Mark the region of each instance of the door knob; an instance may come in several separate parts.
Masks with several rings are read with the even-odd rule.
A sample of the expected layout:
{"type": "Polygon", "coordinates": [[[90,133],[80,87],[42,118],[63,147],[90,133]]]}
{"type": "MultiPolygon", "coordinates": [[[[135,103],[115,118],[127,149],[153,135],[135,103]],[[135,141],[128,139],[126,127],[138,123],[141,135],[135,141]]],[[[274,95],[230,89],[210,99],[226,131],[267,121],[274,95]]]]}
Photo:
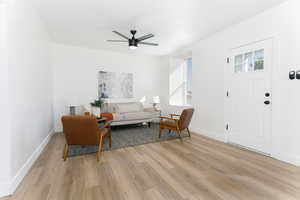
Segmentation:
{"type": "Polygon", "coordinates": [[[264,104],[269,105],[270,103],[270,101],[266,100],[268,101],[264,101],[264,104]]]}

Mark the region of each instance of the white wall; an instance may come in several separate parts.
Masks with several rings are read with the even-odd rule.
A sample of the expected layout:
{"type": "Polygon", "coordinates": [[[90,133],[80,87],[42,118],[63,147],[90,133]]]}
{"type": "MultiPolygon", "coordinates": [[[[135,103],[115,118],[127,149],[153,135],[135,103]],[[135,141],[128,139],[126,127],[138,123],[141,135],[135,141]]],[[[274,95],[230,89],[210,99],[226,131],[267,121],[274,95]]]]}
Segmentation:
{"type": "Polygon", "coordinates": [[[53,129],[52,100],[53,93],[52,90],[52,74],[50,56],[50,50],[48,42],[49,38],[45,28],[42,23],[34,8],[31,7],[29,2],[24,2],[15,0],[11,0],[7,2],[6,12],[7,23],[4,27],[7,33],[6,42],[7,63],[8,69],[7,73],[4,75],[8,83],[8,95],[5,95],[8,99],[9,106],[5,107],[8,113],[6,120],[9,127],[10,148],[5,151],[10,157],[10,187],[8,193],[12,192],[25,175],[42,149],[41,147],[46,144],[45,141],[53,129]]]}
{"type": "Polygon", "coordinates": [[[7,58],[6,54],[7,52],[5,48],[6,46],[6,40],[7,32],[6,34],[7,16],[7,4],[0,1],[0,67],[1,71],[0,76],[0,91],[1,95],[0,102],[1,112],[0,119],[1,129],[0,152],[1,161],[0,170],[0,196],[5,195],[8,188],[11,177],[10,170],[11,163],[10,158],[11,151],[10,144],[10,106],[8,98],[9,97],[8,80],[8,71],[7,58]]]}
{"type": "Polygon", "coordinates": [[[288,80],[288,73],[290,69],[300,70],[300,59],[299,55],[300,49],[300,11],[299,13],[300,2],[296,0],[290,0],[250,19],[227,29],[203,40],[198,42],[193,49],[193,104],[196,108],[195,117],[192,124],[192,129],[198,132],[217,139],[225,140],[225,136],[224,129],[225,125],[224,118],[224,68],[229,49],[238,46],[270,37],[274,37],[275,45],[274,51],[275,51],[273,71],[273,100],[273,112],[272,116],[273,120],[272,126],[273,132],[272,140],[273,152],[274,157],[300,165],[300,150],[299,146],[300,136],[298,127],[300,120],[298,114],[300,111],[300,81],[292,81],[288,80]]]}
{"type": "Polygon", "coordinates": [[[162,102],[164,101],[163,97],[166,92],[162,92],[165,90],[165,86],[162,86],[161,82],[165,76],[161,67],[163,62],[160,58],[130,55],[101,50],[96,50],[59,44],[53,44],[52,46],[54,69],[54,99],[55,121],[55,131],[61,131],[61,116],[67,113],[66,105],[75,98],[77,102],[80,105],[88,104],[97,98],[97,75],[98,71],[102,70],[114,72],[124,72],[133,73],[134,80],[133,81],[134,86],[133,90],[135,99],[121,100],[124,101],[139,101],[142,97],[146,96],[148,104],[152,101],[153,96],[162,96],[162,102]]]}

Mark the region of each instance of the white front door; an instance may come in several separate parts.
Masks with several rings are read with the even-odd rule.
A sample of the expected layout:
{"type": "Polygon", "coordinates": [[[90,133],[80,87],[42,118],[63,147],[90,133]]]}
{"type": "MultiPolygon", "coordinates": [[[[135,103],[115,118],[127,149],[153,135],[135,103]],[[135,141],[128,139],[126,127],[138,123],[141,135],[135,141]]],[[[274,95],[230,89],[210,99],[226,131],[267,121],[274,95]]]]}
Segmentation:
{"type": "Polygon", "coordinates": [[[230,71],[228,79],[229,83],[228,97],[229,114],[228,121],[228,141],[263,153],[270,154],[271,138],[271,111],[272,103],[271,80],[272,56],[272,40],[270,39],[239,47],[231,50],[232,55],[228,67],[230,67],[230,71]]]}

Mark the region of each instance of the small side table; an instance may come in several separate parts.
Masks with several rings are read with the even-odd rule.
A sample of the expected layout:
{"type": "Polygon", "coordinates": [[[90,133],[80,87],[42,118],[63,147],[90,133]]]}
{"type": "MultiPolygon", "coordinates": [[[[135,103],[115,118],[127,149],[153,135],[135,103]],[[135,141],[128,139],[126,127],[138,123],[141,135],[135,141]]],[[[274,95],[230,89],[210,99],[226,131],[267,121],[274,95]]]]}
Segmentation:
{"type": "Polygon", "coordinates": [[[98,123],[104,122],[109,120],[107,119],[109,118],[104,117],[100,118],[97,118],[98,123]]]}

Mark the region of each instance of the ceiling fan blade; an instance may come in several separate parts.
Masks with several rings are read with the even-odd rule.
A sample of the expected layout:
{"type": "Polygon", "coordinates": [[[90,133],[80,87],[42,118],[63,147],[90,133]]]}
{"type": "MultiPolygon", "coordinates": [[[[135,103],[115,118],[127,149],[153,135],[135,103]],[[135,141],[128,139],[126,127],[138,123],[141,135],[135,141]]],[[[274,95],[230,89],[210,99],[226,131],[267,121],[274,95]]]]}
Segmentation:
{"type": "Polygon", "coordinates": [[[160,44],[154,43],[144,42],[140,42],[137,44],[149,45],[154,46],[158,46],[160,44]]]}
{"type": "Polygon", "coordinates": [[[128,40],[129,38],[121,33],[120,33],[117,31],[111,31],[114,33],[128,40]]]}
{"type": "Polygon", "coordinates": [[[124,40],[107,40],[107,42],[124,42],[128,43],[128,41],[124,40]]]}
{"type": "Polygon", "coordinates": [[[138,41],[140,41],[148,39],[154,37],[154,35],[152,34],[147,34],[147,35],[137,38],[138,41]]]}

